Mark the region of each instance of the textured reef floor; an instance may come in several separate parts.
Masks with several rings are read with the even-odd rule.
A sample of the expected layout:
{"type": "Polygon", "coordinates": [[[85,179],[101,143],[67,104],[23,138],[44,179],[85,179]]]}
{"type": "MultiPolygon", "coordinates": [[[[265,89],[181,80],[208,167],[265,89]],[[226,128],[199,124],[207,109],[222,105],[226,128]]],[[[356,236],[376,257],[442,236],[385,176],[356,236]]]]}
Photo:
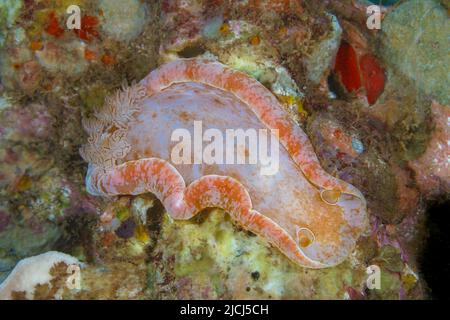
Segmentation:
{"type": "Polygon", "coordinates": [[[0,2],[0,282],[0,298],[31,299],[422,299],[435,297],[422,268],[426,240],[438,233],[427,221],[441,221],[430,216],[444,213],[426,209],[448,200],[450,188],[449,141],[450,137],[449,76],[449,2],[436,0],[384,1],[381,30],[367,30],[365,7],[372,3],[364,0],[293,1],[171,0],[5,0],[0,2]],[[117,89],[139,81],[164,62],[193,57],[213,59],[255,78],[275,95],[298,125],[306,132],[323,167],[328,173],[357,187],[367,200],[370,228],[359,239],[353,253],[342,263],[334,267],[318,270],[299,267],[259,237],[241,228],[222,210],[210,209],[187,221],[175,221],[167,215],[161,203],[151,194],[107,198],[90,196],[85,189],[86,164],[78,150],[89,139],[80,124],[103,105],[105,98],[114,96],[117,89]],[[70,30],[66,27],[67,9],[71,4],[81,7],[81,29],[70,30]],[[369,266],[378,266],[381,271],[379,289],[367,288],[369,266]],[[80,266],[81,282],[75,288],[67,285],[69,265],[80,266]],[[41,272],[29,273],[34,264],[41,272]]]}

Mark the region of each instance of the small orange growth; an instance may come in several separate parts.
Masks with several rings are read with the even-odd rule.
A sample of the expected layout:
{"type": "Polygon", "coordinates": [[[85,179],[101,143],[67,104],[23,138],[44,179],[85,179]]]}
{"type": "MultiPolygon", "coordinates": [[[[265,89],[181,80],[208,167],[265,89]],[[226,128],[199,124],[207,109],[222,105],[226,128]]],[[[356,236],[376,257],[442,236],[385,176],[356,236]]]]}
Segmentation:
{"type": "Polygon", "coordinates": [[[62,36],[64,32],[64,28],[63,30],[59,25],[59,22],[54,11],[53,11],[48,14],[48,23],[46,28],[45,29],[46,32],[57,38],[62,36]]]}
{"type": "Polygon", "coordinates": [[[279,31],[279,35],[283,37],[287,35],[288,31],[288,28],[284,26],[280,28],[279,31]]]}
{"type": "Polygon", "coordinates": [[[93,16],[83,16],[81,19],[81,29],[74,29],[75,34],[81,39],[83,40],[90,41],[95,37],[99,38],[99,33],[96,29],[99,23],[99,21],[97,17],[93,16]]]}
{"type": "Polygon", "coordinates": [[[96,58],[96,54],[95,52],[90,50],[86,48],[84,54],[84,58],[89,61],[95,60],[96,58]]]}
{"type": "Polygon", "coordinates": [[[25,175],[22,175],[22,176],[15,178],[13,182],[10,184],[9,189],[12,192],[20,192],[25,191],[31,188],[32,186],[32,180],[29,176],[25,175]]]}
{"type": "Polygon", "coordinates": [[[22,65],[17,63],[15,64],[13,64],[13,68],[17,70],[21,68],[22,65]]]}
{"type": "Polygon", "coordinates": [[[116,238],[115,234],[112,232],[108,232],[104,234],[101,241],[103,246],[105,247],[109,247],[110,246],[115,242],[116,238]]]}
{"type": "Polygon", "coordinates": [[[40,41],[35,41],[31,42],[30,46],[31,50],[36,51],[38,51],[42,49],[43,47],[43,43],[40,41]]]}
{"type": "Polygon", "coordinates": [[[230,27],[228,23],[223,23],[220,28],[219,30],[221,34],[226,35],[230,33],[230,27]]]}
{"type": "Polygon", "coordinates": [[[346,155],[346,153],[338,151],[337,150],[336,157],[338,159],[343,159],[346,155]]]}
{"type": "Polygon", "coordinates": [[[101,60],[103,64],[108,65],[112,65],[116,64],[116,60],[111,56],[106,54],[102,56],[101,60]]]}
{"type": "Polygon", "coordinates": [[[253,36],[250,40],[251,45],[255,46],[259,45],[261,41],[260,37],[256,35],[257,36],[253,36]]]}
{"type": "Polygon", "coordinates": [[[334,134],[333,132],[334,136],[335,137],[338,139],[341,138],[342,134],[342,130],[338,129],[335,129],[334,134]]]}

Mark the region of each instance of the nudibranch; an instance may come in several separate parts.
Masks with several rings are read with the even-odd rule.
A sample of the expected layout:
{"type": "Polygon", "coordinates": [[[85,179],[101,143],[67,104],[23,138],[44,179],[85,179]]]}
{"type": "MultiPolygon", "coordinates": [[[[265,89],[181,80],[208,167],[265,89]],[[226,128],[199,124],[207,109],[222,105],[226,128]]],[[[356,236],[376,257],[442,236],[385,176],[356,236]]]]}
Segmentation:
{"type": "Polygon", "coordinates": [[[82,157],[89,163],[86,184],[89,193],[102,196],[135,195],[149,192],[154,194],[162,203],[170,216],[175,219],[189,219],[205,208],[215,207],[224,209],[237,224],[267,240],[298,265],[311,268],[322,268],[339,264],[351,253],[359,236],[367,229],[366,201],[360,191],[353,186],[330,175],[322,169],[307,136],[268,89],[251,77],[214,61],[196,58],[176,60],[162,65],[137,84],[119,91],[116,95],[107,99],[103,108],[82,124],[89,135],[88,143],[80,149],[82,157]],[[192,129],[194,120],[201,120],[205,129],[214,128],[224,132],[228,129],[248,128],[277,130],[279,145],[279,169],[276,174],[261,176],[260,171],[261,165],[237,164],[230,165],[213,163],[176,164],[171,161],[171,150],[174,145],[170,135],[178,128],[192,129]]]}

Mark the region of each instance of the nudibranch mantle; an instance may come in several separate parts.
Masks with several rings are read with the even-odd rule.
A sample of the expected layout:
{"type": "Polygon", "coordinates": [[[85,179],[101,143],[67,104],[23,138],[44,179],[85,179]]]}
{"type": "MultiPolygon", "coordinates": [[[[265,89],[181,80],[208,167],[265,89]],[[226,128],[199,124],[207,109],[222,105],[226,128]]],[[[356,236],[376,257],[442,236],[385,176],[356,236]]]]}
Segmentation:
{"type": "Polygon", "coordinates": [[[89,135],[88,143],[80,149],[80,153],[89,164],[86,185],[89,193],[102,196],[133,195],[151,192],[162,202],[169,215],[175,219],[189,219],[205,208],[214,207],[222,208],[242,227],[262,237],[275,246],[290,259],[299,265],[311,268],[323,268],[339,264],[351,253],[358,238],[367,228],[366,202],[360,191],[353,186],[330,175],[322,169],[306,134],[290,117],[272,93],[256,80],[245,74],[227,67],[218,62],[202,59],[180,59],[162,65],[137,84],[118,92],[116,96],[107,99],[103,108],[82,124],[89,135]],[[178,128],[192,129],[193,120],[201,120],[205,129],[214,128],[224,131],[228,129],[277,129],[280,145],[278,173],[268,176],[260,176],[260,165],[238,164],[175,164],[171,162],[172,132],[178,128]]]}

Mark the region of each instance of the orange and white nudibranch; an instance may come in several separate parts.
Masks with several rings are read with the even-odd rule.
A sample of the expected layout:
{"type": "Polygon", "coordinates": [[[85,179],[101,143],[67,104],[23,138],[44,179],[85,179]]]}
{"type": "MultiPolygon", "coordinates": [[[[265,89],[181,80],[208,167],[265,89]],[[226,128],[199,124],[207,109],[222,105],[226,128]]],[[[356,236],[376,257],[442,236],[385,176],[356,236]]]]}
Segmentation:
{"type": "Polygon", "coordinates": [[[256,80],[245,74],[227,67],[217,62],[201,59],[182,59],[167,63],[152,72],[138,84],[118,92],[116,96],[108,98],[103,108],[92,118],[84,121],[84,127],[90,135],[88,142],[81,150],[82,155],[89,165],[86,181],[87,189],[91,194],[104,196],[133,195],[150,192],[159,198],[169,215],[176,219],[189,219],[205,208],[216,207],[224,209],[242,227],[263,237],[298,265],[311,268],[322,268],[335,265],[343,261],[354,249],[356,241],[367,226],[366,202],[360,191],[351,185],[328,174],[322,169],[307,136],[291,118],[271,92],[256,80]],[[276,174],[264,176],[260,175],[261,164],[176,164],[171,161],[171,151],[174,145],[171,136],[176,128],[192,129],[194,120],[201,120],[205,129],[213,128],[224,132],[228,129],[250,128],[278,130],[279,152],[279,169],[276,174]]]}

